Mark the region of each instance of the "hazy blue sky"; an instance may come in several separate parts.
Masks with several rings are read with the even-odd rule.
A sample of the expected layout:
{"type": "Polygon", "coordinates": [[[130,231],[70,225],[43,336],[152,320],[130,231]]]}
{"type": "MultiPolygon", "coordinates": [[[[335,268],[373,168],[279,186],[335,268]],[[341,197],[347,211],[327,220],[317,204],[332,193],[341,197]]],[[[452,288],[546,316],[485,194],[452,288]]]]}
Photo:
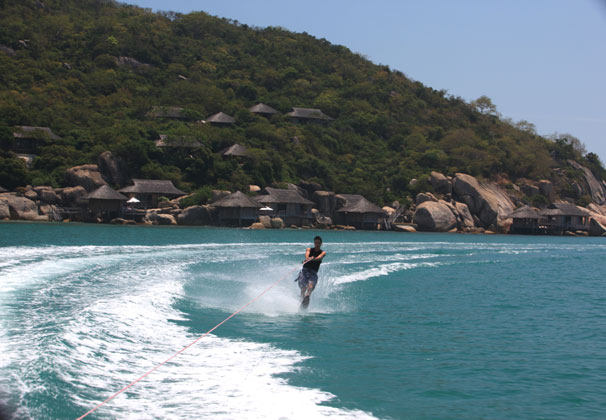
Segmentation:
{"type": "Polygon", "coordinates": [[[421,1],[389,0],[377,1],[345,0],[265,1],[235,0],[129,0],[126,2],[158,10],[170,10],[184,12],[199,10],[258,26],[281,26],[294,31],[305,32],[347,47],[366,56],[376,63],[386,64],[427,85],[471,100],[483,95],[489,96],[502,114],[515,120],[525,119],[535,124],[540,134],[568,132],[578,137],[606,163],[606,0],[425,0],[421,1]]]}

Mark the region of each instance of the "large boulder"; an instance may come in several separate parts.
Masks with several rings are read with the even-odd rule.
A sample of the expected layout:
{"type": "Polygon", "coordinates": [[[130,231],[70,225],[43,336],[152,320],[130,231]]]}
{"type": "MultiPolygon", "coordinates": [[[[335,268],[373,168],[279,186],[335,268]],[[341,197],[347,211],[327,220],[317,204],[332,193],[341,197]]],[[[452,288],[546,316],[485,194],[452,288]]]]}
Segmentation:
{"type": "Polygon", "coordinates": [[[458,227],[462,229],[469,228],[469,229],[474,228],[474,221],[472,216],[467,205],[459,202],[455,202],[454,205],[457,211],[458,227]]]}
{"type": "Polygon", "coordinates": [[[417,206],[417,207],[413,217],[413,221],[417,226],[417,230],[428,231],[445,232],[449,231],[457,226],[457,219],[449,207],[445,202],[426,201],[417,206]]]}
{"type": "Polygon", "coordinates": [[[39,199],[42,203],[49,204],[56,204],[60,202],[60,198],[51,187],[42,187],[37,189],[39,199]]]}
{"type": "Polygon", "coordinates": [[[84,198],[88,194],[85,188],[81,186],[77,186],[75,187],[68,187],[63,189],[61,193],[61,199],[64,204],[69,205],[75,205],[79,200],[84,198]]]}
{"type": "Polygon", "coordinates": [[[443,194],[450,194],[452,191],[452,184],[451,180],[441,173],[434,171],[432,171],[430,175],[430,182],[434,189],[436,193],[443,194]]]}
{"type": "Polygon", "coordinates": [[[465,203],[468,207],[471,214],[476,217],[482,227],[494,229],[504,232],[506,232],[511,224],[511,219],[506,217],[512,213],[515,207],[508,195],[497,186],[492,184],[481,184],[475,177],[465,174],[457,173],[453,181],[453,191],[458,201],[465,203]]]}
{"type": "Polygon", "coordinates": [[[231,194],[231,192],[227,190],[212,190],[211,193],[211,203],[219,200],[231,194]]]}
{"type": "Polygon", "coordinates": [[[592,199],[596,203],[600,205],[606,203],[606,189],[603,184],[594,176],[590,169],[581,165],[573,160],[569,160],[570,165],[577,169],[581,170],[588,185],[592,199]]]}
{"type": "Polygon", "coordinates": [[[126,185],[129,179],[127,165],[122,159],[114,155],[109,151],[105,151],[98,156],[98,167],[101,174],[106,181],[111,184],[121,186],[126,185]]]}
{"type": "Polygon", "coordinates": [[[0,194],[0,202],[4,202],[9,209],[10,218],[16,220],[39,220],[38,208],[35,202],[27,198],[10,194],[0,194]]]}
{"type": "Polygon", "coordinates": [[[415,203],[417,206],[423,203],[423,202],[430,201],[437,202],[438,200],[432,193],[428,192],[424,193],[420,193],[416,195],[415,203]]]}
{"type": "Polygon", "coordinates": [[[589,234],[592,236],[602,236],[606,235],[606,225],[603,224],[594,218],[590,218],[589,227],[589,234]]]}
{"type": "Polygon", "coordinates": [[[285,225],[283,220],[281,218],[277,217],[271,219],[271,228],[276,229],[280,229],[284,228],[285,225]]]}
{"type": "Polygon", "coordinates": [[[261,223],[265,226],[263,227],[268,228],[266,229],[272,228],[271,220],[270,216],[264,215],[260,215],[259,218],[259,223],[261,223]]]}
{"type": "Polygon", "coordinates": [[[87,164],[85,165],[76,166],[66,170],[66,181],[72,186],[83,186],[89,193],[103,185],[107,184],[101,174],[97,165],[91,164],[87,164]]]}
{"type": "Polygon", "coordinates": [[[263,229],[265,229],[265,227],[262,223],[258,222],[254,222],[249,228],[250,229],[258,230],[263,229]]]}
{"type": "Polygon", "coordinates": [[[209,206],[191,206],[186,208],[178,215],[177,219],[178,225],[208,225],[212,224],[214,214],[213,209],[209,206]]]}
{"type": "Polygon", "coordinates": [[[10,217],[10,209],[8,205],[8,202],[1,199],[0,200],[0,220],[9,219],[10,217]]]}
{"type": "Polygon", "coordinates": [[[395,224],[393,226],[393,230],[396,231],[401,232],[412,233],[416,232],[416,231],[415,227],[411,225],[395,224]]]}

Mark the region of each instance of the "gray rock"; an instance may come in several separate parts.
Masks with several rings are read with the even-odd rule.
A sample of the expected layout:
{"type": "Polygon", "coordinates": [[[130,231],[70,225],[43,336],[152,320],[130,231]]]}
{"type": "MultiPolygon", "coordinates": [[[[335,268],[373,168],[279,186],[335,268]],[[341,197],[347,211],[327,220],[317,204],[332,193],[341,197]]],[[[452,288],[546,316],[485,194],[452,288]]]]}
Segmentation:
{"type": "Polygon", "coordinates": [[[265,228],[272,228],[271,222],[271,218],[269,216],[265,215],[261,215],[260,217],[259,215],[259,222],[263,224],[265,228]]]}
{"type": "Polygon", "coordinates": [[[450,194],[452,191],[452,185],[451,180],[441,173],[432,171],[430,175],[430,182],[436,192],[440,194],[450,194]]]}
{"type": "Polygon", "coordinates": [[[417,225],[417,229],[424,231],[446,232],[456,227],[457,225],[457,219],[449,207],[443,202],[426,201],[417,206],[417,207],[413,217],[413,222],[417,225]]]}
{"type": "Polygon", "coordinates": [[[109,151],[105,151],[99,155],[98,162],[98,167],[101,174],[108,183],[122,187],[128,183],[129,178],[128,173],[128,169],[124,161],[114,155],[109,151]]]}
{"type": "Polygon", "coordinates": [[[98,166],[93,164],[87,164],[70,168],[66,170],[66,181],[72,186],[82,186],[89,192],[90,192],[103,185],[107,184],[101,175],[98,166]]]}
{"type": "Polygon", "coordinates": [[[458,215],[459,228],[471,228],[475,227],[473,218],[471,214],[467,205],[459,202],[455,202],[454,205],[457,211],[458,215]]]}
{"type": "Polygon", "coordinates": [[[226,190],[212,190],[211,195],[211,203],[219,200],[231,194],[231,192],[226,190]]]}
{"type": "Polygon", "coordinates": [[[491,227],[503,232],[507,232],[512,220],[506,217],[514,211],[514,204],[504,191],[499,189],[496,185],[488,184],[480,184],[475,177],[465,174],[457,173],[453,181],[453,192],[458,201],[466,203],[472,216],[476,216],[480,224],[476,222],[476,226],[481,226],[487,228],[491,227]]]}
{"type": "Polygon", "coordinates": [[[415,202],[417,206],[423,203],[423,202],[430,201],[436,202],[439,200],[431,193],[427,192],[425,193],[421,193],[417,194],[415,201],[415,202]]]}
{"type": "Polygon", "coordinates": [[[38,199],[38,194],[35,190],[31,189],[29,189],[25,191],[23,195],[27,198],[33,201],[39,200],[38,199]]]}
{"type": "Polygon", "coordinates": [[[38,208],[35,202],[24,197],[17,196],[13,194],[0,194],[0,201],[6,203],[9,209],[10,218],[16,220],[39,220],[38,208]]]}
{"type": "Polygon", "coordinates": [[[177,221],[179,225],[208,225],[212,224],[214,214],[212,208],[209,206],[191,206],[184,209],[177,217],[177,221]]]}
{"type": "Polygon", "coordinates": [[[281,218],[277,217],[273,218],[272,218],[270,222],[271,222],[271,228],[276,229],[280,229],[284,228],[284,222],[281,218]]]}
{"type": "Polygon", "coordinates": [[[86,196],[87,192],[85,188],[81,186],[74,187],[68,187],[63,189],[61,193],[61,199],[64,204],[71,205],[75,205],[78,200],[82,199],[86,196]]]}
{"type": "Polygon", "coordinates": [[[570,165],[582,171],[585,179],[588,185],[592,199],[596,203],[600,205],[606,203],[606,189],[603,184],[598,180],[588,168],[581,165],[573,160],[569,160],[570,165]]]}
{"type": "Polygon", "coordinates": [[[9,219],[10,217],[10,209],[7,202],[0,199],[0,220],[5,219],[9,219]]]}
{"type": "Polygon", "coordinates": [[[52,188],[48,187],[48,188],[41,189],[38,191],[39,199],[42,203],[51,204],[56,204],[60,202],[60,198],[59,197],[52,188]]]}
{"type": "Polygon", "coordinates": [[[255,222],[248,228],[251,229],[256,230],[265,229],[265,228],[264,224],[259,222],[255,222]]]}

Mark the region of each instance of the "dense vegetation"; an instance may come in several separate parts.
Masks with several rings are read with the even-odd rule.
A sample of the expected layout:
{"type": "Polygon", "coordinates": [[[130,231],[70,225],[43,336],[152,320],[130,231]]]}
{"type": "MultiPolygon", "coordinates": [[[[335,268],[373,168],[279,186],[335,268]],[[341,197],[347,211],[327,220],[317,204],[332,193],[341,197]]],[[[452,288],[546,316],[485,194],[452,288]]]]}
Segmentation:
{"type": "Polygon", "coordinates": [[[132,176],[172,179],[181,189],[192,190],[204,187],[243,188],[248,184],[266,185],[278,182],[308,180],[341,192],[359,192],[380,203],[400,199],[424,187],[423,181],[411,187],[409,181],[437,170],[450,174],[460,170],[477,176],[536,179],[550,176],[552,168],[573,157],[603,176],[605,172],[595,154],[584,156],[569,138],[546,139],[536,135],[531,123],[504,121],[486,97],[471,103],[425,86],[388,67],[376,65],[345,48],[305,34],[296,34],[277,27],[255,28],[204,14],[153,13],[145,9],[99,0],[0,0],[0,43],[15,50],[14,55],[0,51],[0,185],[14,187],[25,183],[63,185],[65,167],[93,162],[101,151],[110,150],[126,160],[132,176]],[[49,126],[63,139],[47,142],[29,170],[8,151],[11,140],[9,127],[17,125],[49,126]],[[335,119],[327,124],[295,124],[282,116],[294,106],[317,107],[335,119]],[[196,149],[162,150],[154,146],[160,133],[201,141],[202,146],[196,149]],[[146,115],[153,106],[183,106],[191,121],[152,119],[146,115]],[[220,128],[194,122],[222,110],[238,119],[234,127],[220,128]],[[216,151],[237,142],[250,148],[249,159],[223,159],[216,151]],[[283,113],[269,120],[249,113],[247,108],[258,102],[265,102],[283,113]],[[129,57],[138,61],[121,60],[117,57],[129,57]]]}

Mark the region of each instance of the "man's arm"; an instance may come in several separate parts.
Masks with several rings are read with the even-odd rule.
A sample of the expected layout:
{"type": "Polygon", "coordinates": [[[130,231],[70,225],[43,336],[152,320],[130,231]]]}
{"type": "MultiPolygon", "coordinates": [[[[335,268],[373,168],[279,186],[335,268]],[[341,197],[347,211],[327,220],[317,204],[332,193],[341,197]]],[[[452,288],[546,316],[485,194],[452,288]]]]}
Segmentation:
{"type": "Polygon", "coordinates": [[[309,261],[310,260],[310,256],[309,256],[311,248],[310,250],[310,248],[306,248],[305,259],[303,263],[305,263],[309,261]]]}
{"type": "Polygon", "coordinates": [[[317,256],[312,258],[312,260],[322,260],[326,254],[326,252],[324,251],[319,255],[317,256]]]}

